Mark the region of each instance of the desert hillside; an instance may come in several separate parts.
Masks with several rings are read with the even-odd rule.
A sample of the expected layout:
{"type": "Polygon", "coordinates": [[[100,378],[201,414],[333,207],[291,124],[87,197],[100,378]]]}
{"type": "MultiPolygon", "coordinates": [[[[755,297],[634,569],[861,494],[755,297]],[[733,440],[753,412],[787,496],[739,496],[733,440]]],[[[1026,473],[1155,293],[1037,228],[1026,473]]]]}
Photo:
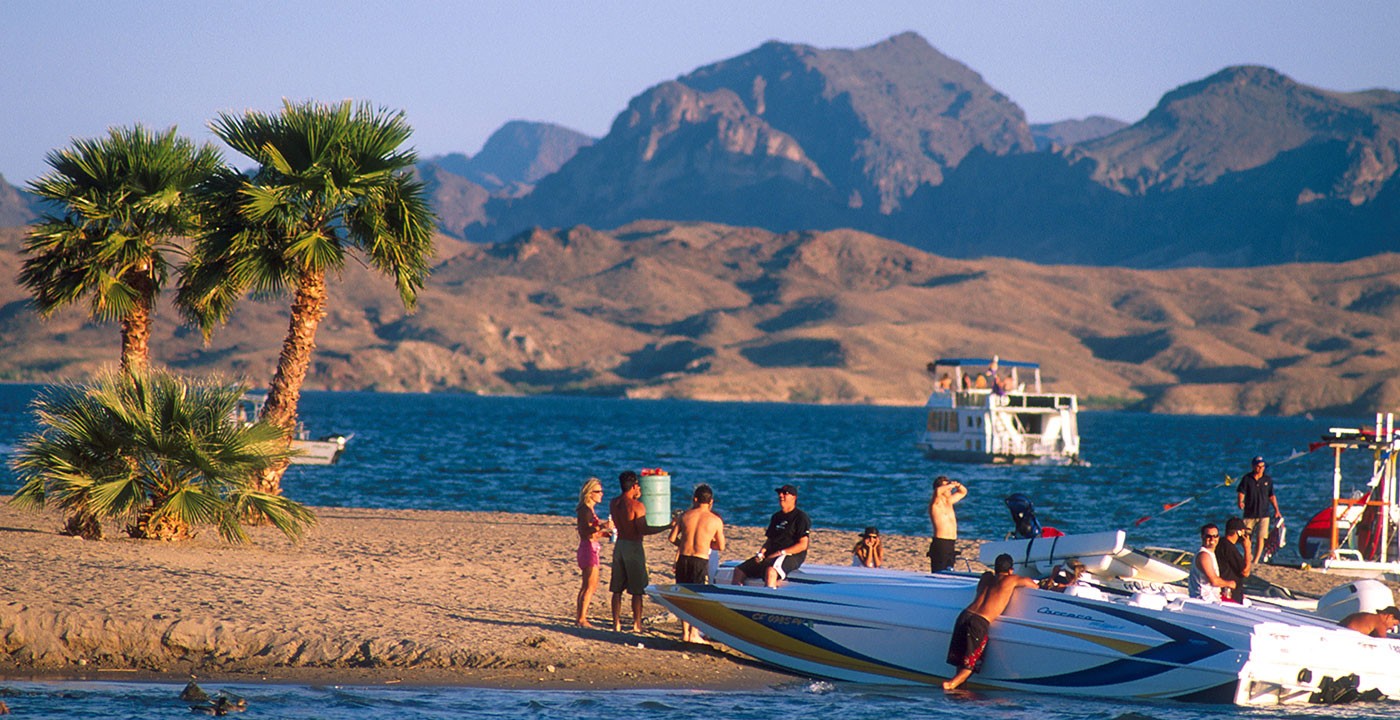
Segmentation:
{"type": "MultiPolygon", "coordinates": [[[[918,404],[931,386],[922,368],[935,356],[991,356],[1041,362],[1052,388],[1079,393],[1089,407],[1123,407],[1173,413],[1295,414],[1305,412],[1368,412],[1400,402],[1396,319],[1400,319],[1400,255],[1390,254],[1339,264],[1300,264],[1244,269],[1141,270],[1039,265],[1005,259],[949,260],[854,230],[787,234],[701,223],[639,222],[608,233],[583,227],[530,233],[497,245],[473,245],[440,237],[436,264],[416,314],[405,314],[389,282],[354,264],[335,283],[308,386],[313,388],[494,393],[589,393],[625,396],[839,403],[918,404]]],[[[78,310],[39,320],[14,282],[22,230],[0,230],[0,375],[5,380],[42,381],[81,377],[118,358],[117,328],[91,324],[78,310]]],[[[208,346],[167,307],[161,310],[152,344],[158,360],[183,371],[241,376],[258,385],[270,378],[288,317],[283,303],[246,301],[208,346]]]]}

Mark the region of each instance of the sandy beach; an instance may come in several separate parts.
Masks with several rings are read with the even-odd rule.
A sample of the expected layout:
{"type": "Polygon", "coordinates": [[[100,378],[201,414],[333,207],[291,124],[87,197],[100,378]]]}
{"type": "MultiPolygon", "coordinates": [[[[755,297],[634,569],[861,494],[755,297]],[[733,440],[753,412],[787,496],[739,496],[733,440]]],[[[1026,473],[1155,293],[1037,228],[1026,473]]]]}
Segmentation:
{"type": "MultiPolygon", "coordinates": [[[[595,630],[576,627],[571,614],[579,582],[572,518],[522,514],[317,508],[321,523],[297,544],[269,529],[256,528],[252,546],[223,544],[211,530],[183,545],[131,540],[109,525],[107,540],[92,542],[58,535],[59,514],[22,511],[0,501],[0,678],[163,679],[259,680],[316,684],[444,684],[501,687],[603,688],[620,687],[741,688],[792,682],[796,678],[760,667],[727,649],[681,644],[679,622],[648,600],[642,634],[610,631],[606,568],[590,614],[595,630]]],[[[925,571],[927,538],[885,536],[887,567],[925,571]]],[[[809,561],[845,564],[856,537],[851,532],[817,529],[809,561]]],[[[1259,574],[1296,590],[1318,594],[1346,579],[1270,566],[1259,574]]],[[[645,541],[653,582],[669,582],[674,551],[660,534],[645,541]]],[[[732,527],[727,530],[735,554],[760,545],[761,528],[732,527]]],[[[976,540],[958,543],[963,557],[976,558],[976,540]]]]}

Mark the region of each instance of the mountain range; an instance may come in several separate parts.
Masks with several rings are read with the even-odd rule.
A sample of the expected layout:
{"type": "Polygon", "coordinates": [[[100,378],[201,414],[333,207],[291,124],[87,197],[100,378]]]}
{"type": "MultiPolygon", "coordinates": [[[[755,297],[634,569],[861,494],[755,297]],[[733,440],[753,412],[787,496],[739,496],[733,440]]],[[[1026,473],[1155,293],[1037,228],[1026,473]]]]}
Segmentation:
{"type": "MultiPolygon", "coordinates": [[[[984,355],[1042,361],[1053,388],[1080,393],[1090,406],[1195,413],[1367,413],[1400,400],[1395,323],[1400,314],[1400,191],[1400,94],[1386,89],[1347,93],[1311,88],[1267,67],[1232,67],[1170,91],[1146,117],[1131,123],[1103,117],[1031,125],[1014,101],[912,33],[865,48],[839,51],[773,42],[648,89],[631,100],[602,139],[545,123],[507,122],[478,153],[423,158],[417,168],[441,220],[437,259],[418,314],[406,316],[389,285],[352,263],[335,285],[308,388],[501,393],[570,392],[640,397],[908,404],[921,401],[929,382],[920,369],[935,356],[984,355]]],[[[40,322],[15,283],[24,224],[36,214],[32,198],[0,181],[0,344],[0,379],[45,381],[87,374],[116,359],[115,330],[70,311],[40,322]]],[[[222,372],[262,383],[271,373],[286,320],[282,304],[249,301],[207,348],[164,307],[152,343],[159,361],[193,373],[222,372]]]]}
{"type": "MultiPolygon", "coordinates": [[[[1050,389],[1079,393],[1086,406],[1181,413],[1364,414],[1400,403],[1400,255],[1388,254],[1356,261],[1234,269],[1143,270],[1039,265],[1008,259],[959,260],[935,256],[893,241],[850,230],[782,233],[713,224],[640,221],[615,230],[537,230],[491,246],[440,238],[437,262],[414,315],[404,314],[390,282],[353,263],[335,281],[308,383],[310,388],[400,391],[468,391],[486,394],[581,393],[642,398],[889,404],[919,404],[932,386],[922,367],[937,356],[990,356],[1042,362],[1050,389]]],[[[20,288],[0,287],[0,380],[38,381],[85,376],[118,358],[117,327],[90,323],[77,308],[40,321],[20,288]]],[[[246,301],[208,346],[166,306],[159,310],[151,344],[158,362],[194,374],[219,373],[261,383],[271,376],[287,321],[284,301],[246,301]]],[[[0,273],[14,277],[22,231],[0,229],[0,273]]]]}

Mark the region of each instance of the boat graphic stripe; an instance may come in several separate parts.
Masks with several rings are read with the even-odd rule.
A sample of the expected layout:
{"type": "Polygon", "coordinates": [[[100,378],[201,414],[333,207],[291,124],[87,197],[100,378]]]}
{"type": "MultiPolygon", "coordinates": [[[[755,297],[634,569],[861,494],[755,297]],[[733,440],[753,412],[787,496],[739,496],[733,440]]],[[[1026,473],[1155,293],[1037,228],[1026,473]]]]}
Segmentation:
{"type": "Polygon", "coordinates": [[[944,678],[911,670],[867,657],[832,642],[814,630],[809,620],[759,611],[736,611],[714,601],[706,599],[685,588],[687,595],[669,592],[664,596],[666,601],[698,625],[707,626],[720,636],[726,635],[776,654],[833,668],[919,683],[931,684],[944,678]]]}

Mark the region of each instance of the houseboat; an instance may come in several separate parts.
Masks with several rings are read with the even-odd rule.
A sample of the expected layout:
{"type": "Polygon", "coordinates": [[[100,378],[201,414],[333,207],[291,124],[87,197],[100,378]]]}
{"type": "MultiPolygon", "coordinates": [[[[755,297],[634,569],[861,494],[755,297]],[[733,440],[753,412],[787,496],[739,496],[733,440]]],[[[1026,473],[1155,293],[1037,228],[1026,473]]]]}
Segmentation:
{"type": "Polygon", "coordinates": [[[1039,364],[993,358],[943,358],[926,366],[937,382],[926,404],[926,425],[916,444],[931,459],[965,462],[1027,464],[1076,464],[1081,463],[1076,394],[1043,392],[1039,364]]]}

